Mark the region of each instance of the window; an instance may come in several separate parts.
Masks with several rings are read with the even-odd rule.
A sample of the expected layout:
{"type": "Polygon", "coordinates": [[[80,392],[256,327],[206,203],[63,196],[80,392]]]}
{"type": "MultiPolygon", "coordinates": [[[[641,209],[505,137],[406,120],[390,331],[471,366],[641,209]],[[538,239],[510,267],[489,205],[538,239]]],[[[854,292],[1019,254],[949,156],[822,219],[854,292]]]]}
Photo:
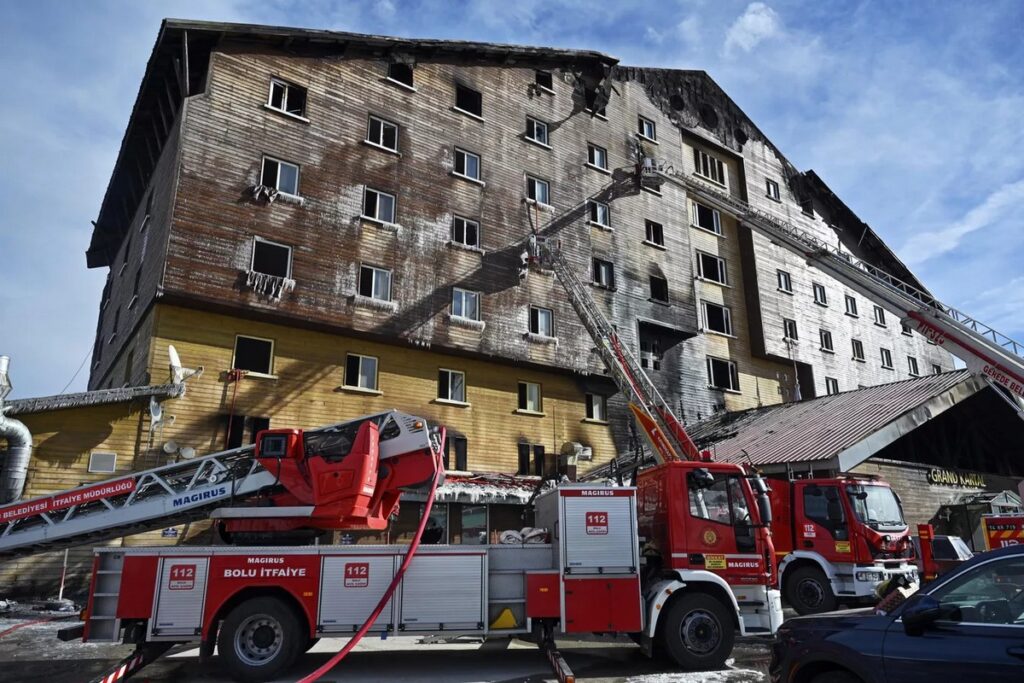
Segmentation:
{"type": "Polygon", "coordinates": [[[739,391],[739,387],[737,367],[734,362],[708,356],[707,361],[708,381],[711,387],[733,391],[739,391]]]}
{"type": "Polygon", "coordinates": [[[813,218],[814,214],[813,206],[813,202],[809,199],[804,199],[800,201],[801,210],[803,213],[805,215],[813,218]]]}
{"type": "Polygon", "coordinates": [[[480,320],[479,300],[480,293],[458,288],[453,288],[452,311],[452,316],[474,320],[480,320]]]}
{"type": "Polygon", "coordinates": [[[719,211],[702,205],[696,202],[691,202],[691,224],[696,227],[700,228],[719,235],[722,234],[720,215],[719,211]]]}
{"type": "Polygon", "coordinates": [[[584,94],[585,102],[585,109],[594,114],[603,118],[606,117],[606,110],[607,98],[603,93],[599,93],[596,88],[586,89],[584,94]]]}
{"type": "Polygon", "coordinates": [[[638,116],[638,134],[643,137],[654,142],[656,139],[656,129],[655,122],[642,116],[638,116]]]}
{"type": "Polygon", "coordinates": [[[364,191],[363,213],[363,217],[391,224],[395,223],[396,209],[396,201],[394,195],[366,187],[364,191]]]}
{"type": "Polygon", "coordinates": [[[651,220],[645,220],[645,237],[647,242],[659,246],[664,246],[664,232],[662,224],[651,220]]]}
{"type": "Polygon", "coordinates": [[[839,392],[838,380],[836,378],[826,377],[825,379],[826,393],[829,395],[840,393],[839,392]]]}
{"type": "Polygon", "coordinates": [[[541,385],[537,383],[520,381],[518,384],[518,408],[521,411],[536,412],[542,412],[542,404],[541,385]]]}
{"type": "MultiPolygon", "coordinates": [[[[450,451],[455,450],[455,471],[468,471],[467,457],[468,443],[466,437],[449,432],[446,437],[443,449],[443,460],[446,470],[450,468],[450,451]]],[[[481,509],[483,513],[484,531],[482,538],[486,538],[486,506],[463,506],[463,524],[467,523],[465,509],[481,509]]],[[[467,540],[467,529],[464,525],[462,543],[467,544],[476,544],[486,542],[480,540],[480,532],[472,532],[472,540],[467,540]]]]}
{"type": "Polygon", "coordinates": [[[587,393],[585,397],[586,403],[586,418],[590,420],[603,421],[607,421],[607,399],[604,395],[587,393]]]}
{"type": "Polygon", "coordinates": [[[526,124],[526,137],[529,139],[546,146],[549,144],[548,131],[548,124],[533,118],[527,117],[526,124]]]}
{"type": "Polygon", "coordinates": [[[535,73],[535,84],[544,90],[553,91],[553,76],[551,72],[538,70],[535,73]]]}
{"type": "Polygon", "coordinates": [[[553,313],[550,309],[534,306],[530,306],[530,312],[529,331],[533,334],[546,337],[554,337],[553,320],[553,313]]]}
{"type": "Polygon", "coordinates": [[[272,77],[267,106],[273,109],[296,116],[304,117],[307,97],[307,91],[303,88],[272,77]]]}
{"type": "Polygon", "coordinates": [[[543,476],[549,473],[548,468],[549,463],[545,456],[545,446],[536,443],[533,447],[533,458],[534,474],[537,476],[543,476]]]}
{"type": "Polygon", "coordinates": [[[788,272],[781,270],[777,270],[777,276],[778,290],[789,294],[793,294],[791,277],[788,272]]]}
{"type": "Polygon", "coordinates": [[[645,370],[651,369],[656,371],[660,370],[662,357],[659,340],[641,337],[640,343],[641,353],[641,368],[645,370]]]}
{"type": "Polygon", "coordinates": [[[724,185],[726,181],[725,168],[723,162],[701,150],[694,148],[693,153],[695,168],[695,172],[699,175],[717,183],[724,185]]]}
{"type": "Polygon", "coordinates": [[[831,486],[808,486],[804,488],[803,497],[804,514],[809,519],[824,527],[832,537],[841,540],[847,540],[849,532],[846,525],[844,512],[838,487],[830,485],[831,486]]]}
{"type": "Polygon", "coordinates": [[[364,389],[374,391],[378,390],[378,358],[356,354],[346,354],[344,385],[348,387],[364,389]]]}
{"type": "Polygon", "coordinates": [[[978,624],[980,629],[971,635],[975,638],[1000,638],[1002,642],[1019,639],[1022,620],[1020,589],[1021,578],[1024,574],[1024,559],[1019,555],[1011,555],[984,563],[961,574],[931,594],[939,601],[940,621],[978,624]],[[1002,633],[996,636],[992,625],[1010,625],[1011,629],[1001,628],[1002,633]]]}
{"type": "Polygon", "coordinates": [[[826,306],[828,305],[827,294],[825,287],[823,285],[816,283],[812,283],[813,293],[815,303],[826,306]]]}
{"type": "Polygon", "coordinates": [[[901,322],[901,332],[903,335],[910,336],[913,334],[911,326],[905,322],[901,322]]]}
{"type": "Polygon", "coordinates": [[[821,345],[821,350],[832,354],[834,351],[832,336],[830,331],[821,328],[819,332],[821,345]]]}
{"type": "Polygon", "coordinates": [[[932,372],[935,376],[942,373],[942,368],[940,365],[936,364],[932,364],[932,372]]]}
{"type": "Polygon", "coordinates": [[[463,372],[445,369],[440,369],[438,376],[438,391],[437,398],[443,400],[464,403],[466,402],[466,397],[465,376],[463,372]]]}
{"type": "Polygon", "coordinates": [[[912,356],[907,356],[908,366],[908,371],[910,376],[915,377],[919,376],[919,369],[918,362],[916,358],[912,356]]]}
{"type": "Polygon", "coordinates": [[[766,179],[766,196],[771,199],[776,201],[780,201],[780,192],[778,183],[775,181],[770,179],[766,179]]]}
{"type": "Polygon", "coordinates": [[[608,157],[606,149],[597,145],[591,144],[588,143],[588,164],[595,167],[605,170],[608,170],[608,157]]]}
{"type": "Polygon", "coordinates": [[[886,326],[885,316],[885,312],[883,308],[879,306],[875,305],[874,308],[874,323],[879,326],[886,326]]]}
{"type": "Polygon", "coordinates": [[[845,313],[850,316],[854,317],[858,317],[857,301],[855,297],[851,295],[845,295],[845,313]]]}
{"type": "Polygon", "coordinates": [[[398,141],[399,129],[398,125],[377,117],[370,115],[368,119],[368,125],[366,142],[385,148],[392,151],[398,151],[398,141]]]}
{"type": "Polygon", "coordinates": [[[456,84],[456,109],[477,117],[482,117],[482,96],[480,92],[460,84],[456,84]]]}
{"type": "Polygon", "coordinates": [[[865,358],[864,349],[862,341],[858,339],[852,339],[852,351],[854,360],[864,362],[865,358]]]}
{"type": "Polygon", "coordinates": [[[733,332],[731,322],[731,310],[727,307],[709,302],[702,302],[702,306],[704,321],[704,325],[706,330],[732,336],[733,332]]]}
{"type": "Polygon", "coordinates": [[[531,453],[531,447],[529,443],[519,442],[517,446],[518,463],[517,472],[518,475],[530,475],[531,453]]]}
{"type": "Polygon", "coordinates": [[[541,204],[547,205],[550,204],[549,186],[548,182],[531,176],[527,176],[527,198],[541,204]]]}
{"type": "Polygon", "coordinates": [[[291,278],[291,259],[292,251],[290,247],[255,237],[253,244],[253,249],[250,270],[260,273],[282,278],[291,278]]]}
{"type": "Polygon", "coordinates": [[[271,375],[273,371],[273,347],[274,343],[272,340],[239,335],[236,337],[232,365],[233,369],[245,370],[251,373],[262,375],[271,375]]]}
{"type": "Polygon", "coordinates": [[[388,67],[388,78],[410,88],[414,87],[414,82],[413,67],[407,64],[401,63],[391,63],[388,67]]]}
{"type": "Polygon", "coordinates": [[[268,157],[263,157],[262,163],[261,182],[263,186],[277,189],[281,193],[298,196],[299,169],[297,165],[268,157]]]}
{"type": "Polygon", "coordinates": [[[455,163],[454,174],[475,180],[480,180],[481,171],[480,156],[455,147],[455,163]]]}
{"type": "Polygon", "coordinates": [[[654,275],[649,276],[650,286],[650,298],[658,302],[669,303],[669,292],[667,279],[654,275]]]}
{"type": "Polygon", "coordinates": [[[591,223],[610,229],[610,210],[608,205],[597,201],[588,200],[589,219],[591,223]]]}
{"type": "Polygon", "coordinates": [[[607,289],[614,289],[615,285],[614,274],[614,266],[612,262],[596,258],[592,259],[593,267],[593,283],[607,289]]]}
{"type": "Polygon", "coordinates": [[[727,277],[726,263],[724,259],[702,252],[697,252],[697,263],[698,277],[721,284],[728,284],[727,277]]]}
{"type": "Polygon", "coordinates": [[[479,247],[479,223],[475,221],[455,215],[453,218],[452,229],[452,241],[456,243],[474,247],[479,247]]]}
{"type": "Polygon", "coordinates": [[[116,453],[108,452],[92,451],[90,454],[87,471],[90,473],[114,473],[116,470],[116,453]]]}
{"type": "Polygon", "coordinates": [[[387,270],[367,265],[361,265],[360,272],[359,289],[358,293],[362,296],[384,301],[391,301],[391,272],[387,270]]]}
{"type": "Polygon", "coordinates": [[[784,338],[790,340],[798,340],[797,324],[794,319],[783,318],[784,338]]]}
{"type": "Polygon", "coordinates": [[[881,362],[883,368],[888,369],[893,369],[893,364],[891,352],[889,349],[884,348],[880,348],[881,362]]]}

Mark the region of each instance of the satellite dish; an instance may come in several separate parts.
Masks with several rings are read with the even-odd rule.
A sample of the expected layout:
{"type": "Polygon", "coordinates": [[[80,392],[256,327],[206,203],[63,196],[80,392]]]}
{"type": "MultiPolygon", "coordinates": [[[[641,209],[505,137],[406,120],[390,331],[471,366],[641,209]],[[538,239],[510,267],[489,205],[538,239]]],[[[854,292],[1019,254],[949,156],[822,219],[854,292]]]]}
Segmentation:
{"type": "Polygon", "coordinates": [[[173,376],[181,372],[182,367],[179,355],[173,345],[168,345],[168,352],[170,367],[173,376]]]}
{"type": "Polygon", "coordinates": [[[163,443],[162,450],[167,454],[172,454],[178,452],[178,446],[175,441],[171,440],[163,443]]]}
{"type": "Polygon", "coordinates": [[[152,423],[156,424],[161,422],[162,418],[162,407],[155,397],[151,395],[149,405],[149,412],[152,423]]]}
{"type": "Polygon", "coordinates": [[[168,345],[168,352],[171,381],[174,384],[181,384],[186,380],[194,376],[200,376],[204,369],[201,365],[197,369],[184,368],[181,363],[180,356],[173,345],[168,345]]]}
{"type": "Polygon", "coordinates": [[[186,446],[181,448],[179,452],[183,459],[190,459],[194,458],[196,454],[194,449],[186,446]]]}

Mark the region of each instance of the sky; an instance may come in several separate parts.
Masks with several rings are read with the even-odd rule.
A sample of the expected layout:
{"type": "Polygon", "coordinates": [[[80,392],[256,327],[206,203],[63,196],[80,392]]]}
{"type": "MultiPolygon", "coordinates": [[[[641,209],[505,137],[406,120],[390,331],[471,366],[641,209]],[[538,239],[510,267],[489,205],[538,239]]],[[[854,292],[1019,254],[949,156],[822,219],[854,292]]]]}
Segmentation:
{"type": "Polygon", "coordinates": [[[377,0],[373,2],[275,0],[27,2],[0,0],[0,68],[5,75],[0,107],[0,254],[0,355],[10,355],[14,398],[84,390],[105,269],[87,269],[84,254],[147,61],[163,17],[256,23],[412,37],[473,40],[599,50],[632,65],[706,70],[800,170],[813,169],[863,220],[870,224],[938,297],[1020,341],[1024,340],[1024,66],[1024,0],[988,0],[982,4],[933,0],[834,2],[815,0],[663,0],[643,2],[576,0],[377,0]]]}

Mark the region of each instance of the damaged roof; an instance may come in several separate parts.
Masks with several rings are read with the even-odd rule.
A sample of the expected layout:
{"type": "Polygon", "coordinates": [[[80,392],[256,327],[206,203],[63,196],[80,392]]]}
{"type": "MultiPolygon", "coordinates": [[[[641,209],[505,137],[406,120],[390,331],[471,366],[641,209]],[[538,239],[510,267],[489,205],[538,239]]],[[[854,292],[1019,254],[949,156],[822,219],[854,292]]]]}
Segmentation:
{"type": "Polygon", "coordinates": [[[983,380],[972,377],[968,370],[957,370],[796,402],[716,415],[688,427],[688,432],[700,448],[712,450],[715,460],[765,466],[804,462],[825,463],[846,471],[896,439],[985,387],[983,380]]]}
{"type": "Polygon", "coordinates": [[[3,413],[9,415],[21,415],[56,410],[121,403],[141,399],[155,398],[160,399],[177,398],[183,395],[185,390],[185,384],[165,384],[100,390],[33,398],[10,400],[4,402],[3,413]]]}

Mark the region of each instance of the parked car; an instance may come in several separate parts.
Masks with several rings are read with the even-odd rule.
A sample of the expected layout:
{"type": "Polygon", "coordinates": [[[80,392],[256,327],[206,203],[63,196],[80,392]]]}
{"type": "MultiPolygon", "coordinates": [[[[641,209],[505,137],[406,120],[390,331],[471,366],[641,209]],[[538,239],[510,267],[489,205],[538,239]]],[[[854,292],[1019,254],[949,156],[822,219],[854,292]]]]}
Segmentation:
{"type": "Polygon", "coordinates": [[[785,622],[778,631],[773,648],[770,672],[772,683],[936,683],[943,681],[1024,681],[1024,544],[980,554],[910,597],[885,615],[875,608],[852,610],[793,618],[785,622]]]}

